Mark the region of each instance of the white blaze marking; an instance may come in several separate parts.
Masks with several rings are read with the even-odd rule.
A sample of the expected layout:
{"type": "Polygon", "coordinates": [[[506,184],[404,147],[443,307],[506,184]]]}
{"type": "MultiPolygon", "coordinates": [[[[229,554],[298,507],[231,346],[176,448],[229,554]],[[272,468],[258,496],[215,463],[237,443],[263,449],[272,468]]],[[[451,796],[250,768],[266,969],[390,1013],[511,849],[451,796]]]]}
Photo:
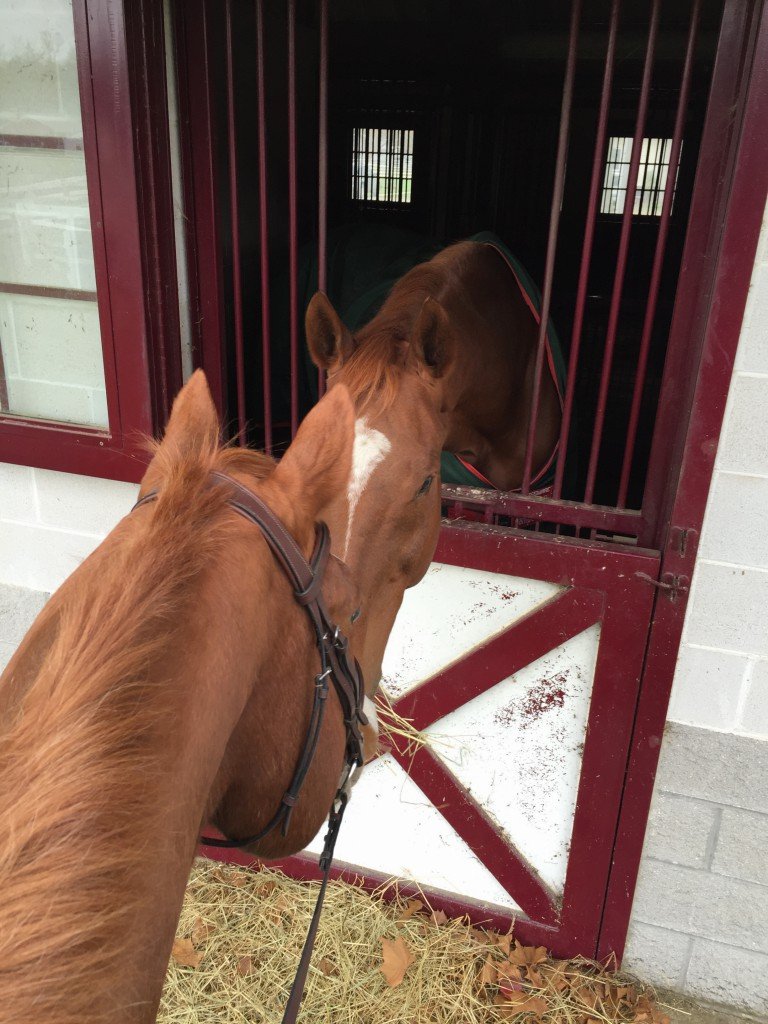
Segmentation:
{"type": "Polygon", "coordinates": [[[379,431],[369,427],[365,418],[356,419],[352,458],[352,468],[347,490],[348,504],[348,521],[343,558],[346,559],[351,539],[353,520],[358,503],[375,468],[386,456],[391,449],[391,444],[387,437],[379,431]]]}

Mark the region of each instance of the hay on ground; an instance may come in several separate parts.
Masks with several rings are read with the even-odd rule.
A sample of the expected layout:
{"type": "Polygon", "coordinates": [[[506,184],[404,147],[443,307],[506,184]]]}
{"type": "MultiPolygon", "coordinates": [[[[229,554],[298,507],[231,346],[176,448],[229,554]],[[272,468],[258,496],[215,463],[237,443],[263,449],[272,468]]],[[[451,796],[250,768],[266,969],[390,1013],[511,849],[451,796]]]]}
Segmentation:
{"type": "MultiPolygon", "coordinates": [[[[606,972],[597,965],[584,960],[560,961],[548,958],[543,948],[523,947],[510,935],[498,935],[431,911],[425,899],[385,901],[381,892],[372,896],[354,886],[339,882],[330,884],[301,1012],[301,1024],[496,1024],[503,1021],[544,1024],[669,1024],[650,991],[632,979],[606,972]]],[[[164,1024],[279,1024],[314,906],[318,885],[297,882],[269,869],[256,872],[200,860],[193,867],[157,1021],[164,1024]]]]}

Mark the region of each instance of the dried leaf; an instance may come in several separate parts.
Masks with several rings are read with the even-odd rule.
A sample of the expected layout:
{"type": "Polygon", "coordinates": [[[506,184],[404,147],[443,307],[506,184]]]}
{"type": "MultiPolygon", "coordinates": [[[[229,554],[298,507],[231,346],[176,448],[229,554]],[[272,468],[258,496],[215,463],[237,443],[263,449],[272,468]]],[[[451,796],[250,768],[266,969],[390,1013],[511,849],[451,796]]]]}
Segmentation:
{"type": "Polygon", "coordinates": [[[187,938],[183,938],[174,940],[172,951],[172,956],[176,963],[182,966],[190,967],[195,969],[200,966],[203,959],[203,954],[199,952],[195,951],[191,939],[187,938]]]}
{"type": "Polygon", "coordinates": [[[509,953],[509,957],[512,962],[524,966],[532,966],[546,961],[547,957],[547,953],[546,948],[542,946],[536,947],[526,947],[515,941],[514,949],[509,953]]]}
{"type": "Polygon", "coordinates": [[[488,933],[484,931],[474,928],[470,928],[470,935],[474,940],[483,945],[487,945],[492,944],[492,940],[488,933]]]}
{"type": "Polygon", "coordinates": [[[524,1013],[533,1013],[539,1015],[546,1013],[549,1008],[547,1001],[541,997],[521,994],[521,998],[510,1001],[500,996],[495,997],[494,1002],[502,1016],[508,1019],[513,1019],[524,1013]]]}
{"type": "Polygon", "coordinates": [[[433,923],[438,926],[446,924],[449,920],[447,915],[441,910],[431,912],[431,919],[433,923]]]}
{"type": "Polygon", "coordinates": [[[240,976],[244,977],[251,973],[253,966],[253,962],[251,957],[246,955],[239,958],[237,965],[237,972],[240,976]]]}
{"type": "Polygon", "coordinates": [[[394,940],[381,938],[383,964],[380,969],[390,987],[397,987],[403,980],[408,967],[414,962],[414,957],[401,935],[394,940]]]}
{"type": "Polygon", "coordinates": [[[504,935],[496,935],[495,940],[497,945],[502,949],[505,954],[509,955],[511,949],[512,939],[511,935],[508,934],[504,935]]]}
{"type": "Polygon", "coordinates": [[[317,966],[326,977],[338,973],[338,969],[334,963],[324,956],[319,962],[317,966]]]}
{"type": "Polygon", "coordinates": [[[401,922],[409,919],[413,916],[418,913],[424,908],[424,904],[420,901],[416,899],[410,899],[398,918],[401,922]]]}
{"type": "Polygon", "coordinates": [[[205,921],[201,917],[197,917],[193,925],[191,932],[191,941],[196,948],[207,939],[216,929],[215,925],[205,921]]]}
{"type": "Polygon", "coordinates": [[[487,956],[483,964],[480,974],[480,983],[483,985],[493,985],[497,983],[498,977],[498,970],[491,956],[487,956]]]}
{"type": "Polygon", "coordinates": [[[533,967],[529,967],[527,970],[527,979],[535,988],[543,988],[545,984],[544,978],[540,971],[533,967]]]}

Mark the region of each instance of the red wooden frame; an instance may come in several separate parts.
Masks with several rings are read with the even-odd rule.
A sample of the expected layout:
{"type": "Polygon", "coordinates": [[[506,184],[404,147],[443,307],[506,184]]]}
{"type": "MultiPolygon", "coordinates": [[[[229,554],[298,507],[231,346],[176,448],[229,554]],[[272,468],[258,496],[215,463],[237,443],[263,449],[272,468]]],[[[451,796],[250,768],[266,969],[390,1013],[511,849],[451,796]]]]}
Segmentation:
{"type": "MultiPolygon", "coordinates": [[[[714,463],[768,191],[768,5],[728,2],[722,27],[726,45],[721,52],[714,75],[727,79],[728,89],[713,88],[707,136],[703,142],[697,187],[683,262],[683,278],[668,359],[673,370],[665,374],[666,390],[690,379],[693,391],[688,419],[673,415],[682,395],[663,394],[659,434],[652,458],[669,460],[666,492],[652,497],[664,507],[662,578],[671,581],[692,578],[714,463]],[[686,323],[698,331],[698,344],[693,353],[680,342],[686,323]],[[712,209],[706,209],[710,181],[723,181],[712,209]],[[708,255],[711,260],[711,272],[684,276],[686,266],[702,267],[708,255]],[[681,366],[686,353],[693,363],[683,373],[681,366]]],[[[633,737],[597,955],[623,954],[646,827],[686,609],[684,591],[675,598],[674,591],[656,599],[633,737]]]]}
{"type": "Polygon", "coordinates": [[[0,414],[0,461],[134,481],[140,479],[145,463],[140,435],[153,433],[163,420],[180,382],[180,355],[173,248],[157,229],[171,211],[169,156],[165,111],[162,12],[160,5],[142,2],[126,6],[122,0],[74,0],[73,7],[85,154],[109,420],[109,431],[0,414]]]}

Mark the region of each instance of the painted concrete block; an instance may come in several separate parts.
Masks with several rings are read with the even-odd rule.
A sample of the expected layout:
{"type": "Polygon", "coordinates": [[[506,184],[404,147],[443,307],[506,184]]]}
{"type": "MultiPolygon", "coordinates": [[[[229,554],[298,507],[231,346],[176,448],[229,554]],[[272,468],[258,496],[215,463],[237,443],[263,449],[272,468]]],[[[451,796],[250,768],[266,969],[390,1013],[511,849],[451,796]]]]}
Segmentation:
{"type": "Polygon", "coordinates": [[[666,729],[657,776],[657,787],[664,791],[764,813],[768,813],[768,743],[754,738],[727,734],[669,722],[666,729]]]}
{"type": "Polygon", "coordinates": [[[738,704],[749,662],[746,656],[730,652],[716,651],[696,647],[683,643],[680,649],[668,715],[671,720],[705,728],[732,731],[736,724],[738,704]]]}
{"type": "Polygon", "coordinates": [[[768,815],[763,815],[732,808],[724,808],[712,863],[712,871],[717,873],[768,886],[768,815]]]}
{"type": "Polygon", "coordinates": [[[34,498],[33,470],[31,468],[4,463],[0,463],[0,520],[10,520],[32,522],[36,521],[36,512],[34,498]]]}
{"type": "Polygon", "coordinates": [[[638,921],[705,938],[716,936],[725,943],[764,953],[768,952],[768,887],[657,861],[647,860],[642,863],[633,912],[638,921]]]}
{"type": "MultiPolygon", "coordinates": [[[[731,473],[716,472],[710,494],[699,553],[701,558],[735,563],[760,568],[768,568],[768,478],[731,473]]],[[[768,348],[768,326],[766,332],[766,343],[768,348]]]]}
{"type": "Polygon", "coordinates": [[[768,418],[764,413],[768,396],[768,377],[751,377],[737,373],[732,382],[730,400],[718,453],[718,468],[740,473],[768,475],[768,418]]]}
{"type": "Polygon", "coordinates": [[[695,939],[686,980],[685,990],[688,994],[703,999],[748,1010],[762,1015],[768,1013],[768,955],[753,952],[702,939],[695,939]]]}
{"type": "Polygon", "coordinates": [[[749,299],[739,345],[736,366],[739,371],[763,373],[768,373],[768,266],[755,267],[751,284],[749,299]]]}
{"type": "Polygon", "coordinates": [[[19,643],[46,602],[49,594],[39,591],[0,583],[0,641],[12,645],[12,650],[19,643]]]}
{"type": "Polygon", "coordinates": [[[720,809],[712,804],[657,792],[654,799],[644,846],[644,856],[694,868],[704,868],[708,866],[713,836],[720,809]]]}
{"type": "Polygon", "coordinates": [[[684,640],[695,645],[720,648],[748,654],[763,655],[768,651],[768,617],[765,613],[768,603],[768,571],[720,565],[702,561],[697,564],[694,581],[694,590],[688,610],[684,640]]]}
{"type": "Polygon", "coordinates": [[[16,649],[16,645],[11,643],[0,641],[0,673],[4,670],[10,659],[16,649]]]}
{"type": "Polygon", "coordinates": [[[104,536],[130,511],[138,496],[138,485],[124,482],[93,478],[45,470],[35,470],[41,522],[59,529],[104,536]]]}
{"type": "Polygon", "coordinates": [[[99,537],[84,534],[80,535],[52,529],[18,523],[0,523],[0,582],[43,591],[53,591],[71,574],[100,541],[99,537]]]}
{"type": "Polygon", "coordinates": [[[682,987],[688,965],[693,940],[690,936],[669,930],[633,921],[629,929],[623,962],[623,967],[652,985],[677,990],[682,987]]]}
{"type": "Polygon", "coordinates": [[[744,703],[741,709],[737,726],[737,731],[768,739],[768,661],[758,661],[753,665],[747,685],[744,703]]]}

